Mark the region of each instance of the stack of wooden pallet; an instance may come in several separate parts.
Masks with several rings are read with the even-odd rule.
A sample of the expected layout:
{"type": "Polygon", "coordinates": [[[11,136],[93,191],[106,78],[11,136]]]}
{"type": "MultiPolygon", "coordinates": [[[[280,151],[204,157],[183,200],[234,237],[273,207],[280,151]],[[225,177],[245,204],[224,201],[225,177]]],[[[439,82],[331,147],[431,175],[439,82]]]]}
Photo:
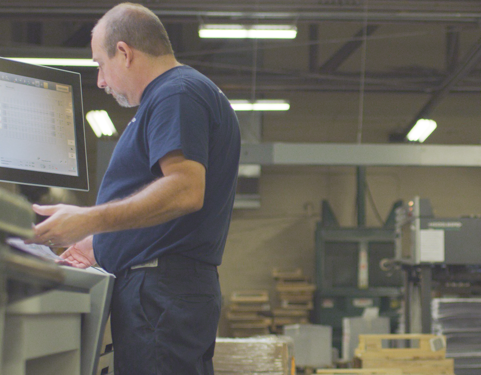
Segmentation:
{"type": "Polygon", "coordinates": [[[361,368],[382,368],[401,369],[403,375],[454,375],[454,364],[453,359],[446,359],[446,341],[444,336],[425,334],[395,334],[391,335],[359,335],[359,345],[355,352],[355,361],[361,368]]]}
{"type": "Polygon", "coordinates": [[[292,342],[288,337],[270,335],[245,338],[216,338],[215,353],[213,360],[215,371],[215,375],[296,375],[296,370],[294,356],[294,346],[292,342]]]}
{"type": "Polygon", "coordinates": [[[272,324],[272,318],[269,317],[271,308],[270,303],[269,294],[267,290],[260,290],[258,291],[236,291],[231,294],[229,307],[226,315],[232,332],[232,337],[246,337],[269,334],[269,328],[272,324]]]}
{"type": "Polygon", "coordinates": [[[289,271],[284,271],[274,268],[272,274],[276,282],[276,288],[280,303],[280,307],[273,310],[273,324],[272,331],[281,334],[283,325],[309,323],[309,318],[310,312],[313,308],[313,296],[315,289],[315,285],[309,282],[308,278],[304,276],[301,268],[297,268],[289,271]]]}

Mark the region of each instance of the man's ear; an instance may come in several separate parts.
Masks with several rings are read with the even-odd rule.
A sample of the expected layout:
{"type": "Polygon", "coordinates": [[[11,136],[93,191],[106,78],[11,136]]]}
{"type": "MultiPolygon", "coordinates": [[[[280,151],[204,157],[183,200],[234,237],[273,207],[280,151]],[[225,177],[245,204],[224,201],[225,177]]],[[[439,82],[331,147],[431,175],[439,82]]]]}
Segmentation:
{"type": "Polygon", "coordinates": [[[121,55],[124,59],[127,69],[131,65],[133,58],[133,50],[129,45],[122,41],[117,42],[117,50],[121,55]]]}

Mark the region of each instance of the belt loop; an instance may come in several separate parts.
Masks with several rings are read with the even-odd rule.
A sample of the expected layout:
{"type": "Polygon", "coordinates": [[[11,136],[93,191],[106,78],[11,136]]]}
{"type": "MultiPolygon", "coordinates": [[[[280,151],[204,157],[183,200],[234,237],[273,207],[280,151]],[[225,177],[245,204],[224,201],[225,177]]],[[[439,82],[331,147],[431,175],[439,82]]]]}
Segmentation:
{"type": "Polygon", "coordinates": [[[130,273],[130,267],[127,267],[127,268],[121,271],[114,275],[118,278],[127,278],[130,273]]]}

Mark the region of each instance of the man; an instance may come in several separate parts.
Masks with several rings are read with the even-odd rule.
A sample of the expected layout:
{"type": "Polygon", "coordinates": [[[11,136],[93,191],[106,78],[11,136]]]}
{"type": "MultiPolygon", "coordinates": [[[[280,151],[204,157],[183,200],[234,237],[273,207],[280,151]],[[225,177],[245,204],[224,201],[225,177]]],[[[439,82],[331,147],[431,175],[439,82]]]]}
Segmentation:
{"type": "Polygon", "coordinates": [[[97,264],[116,275],[111,311],[116,375],[180,375],[213,374],[212,361],[221,297],[216,266],[220,264],[232,211],[240,149],[240,138],[237,119],[226,97],[210,80],[193,69],[178,63],[164,28],[155,14],[139,4],[123,3],[114,7],[99,20],[92,33],[92,58],[99,64],[98,86],[114,96],[121,106],[139,106],[137,113],[121,136],[101,185],[96,207],[54,206],[33,206],[36,212],[49,218],[36,226],[34,242],[59,246],[70,246],[61,256],[73,266],[83,268],[97,264]]]}

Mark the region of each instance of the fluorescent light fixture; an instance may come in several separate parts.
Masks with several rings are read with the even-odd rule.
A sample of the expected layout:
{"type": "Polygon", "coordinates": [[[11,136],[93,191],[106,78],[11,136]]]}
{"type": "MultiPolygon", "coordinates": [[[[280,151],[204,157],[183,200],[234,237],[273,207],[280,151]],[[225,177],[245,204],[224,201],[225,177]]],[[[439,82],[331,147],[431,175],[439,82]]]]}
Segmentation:
{"type": "Polygon", "coordinates": [[[410,141],[417,141],[421,143],[425,141],[434,130],[436,129],[437,125],[435,121],[428,119],[419,119],[407,135],[407,139],[410,141]]]}
{"type": "Polygon", "coordinates": [[[251,25],[229,24],[207,24],[199,26],[199,38],[220,38],[243,39],[295,39],[297,34],[297,27],[292,25],[251,25]]]}
{"type": "Polygon", "coordinates": [[[32,58],[12,57],[8,57],[8,59],[31,64],[51,66],[66,66],[89,67],[98,67],[98,63],[95,62],[91,59],[67,58],[32,58]]]}
{"type": "Polygon", "coordinates": [[[231,105],[235,111],[286,111],[290,109],[290,105],[288,101],[284,100],[258,100],[253,102],[246,100],[230,100],[231,105]]]}
{"type": "Polygon", "coordinates": [[[109,136],[118,135],[117,131],[108,114],[105,110],[93,110],[86,113],[86,118],[95,134],[99,139],[102,135],[109,136]]]}

